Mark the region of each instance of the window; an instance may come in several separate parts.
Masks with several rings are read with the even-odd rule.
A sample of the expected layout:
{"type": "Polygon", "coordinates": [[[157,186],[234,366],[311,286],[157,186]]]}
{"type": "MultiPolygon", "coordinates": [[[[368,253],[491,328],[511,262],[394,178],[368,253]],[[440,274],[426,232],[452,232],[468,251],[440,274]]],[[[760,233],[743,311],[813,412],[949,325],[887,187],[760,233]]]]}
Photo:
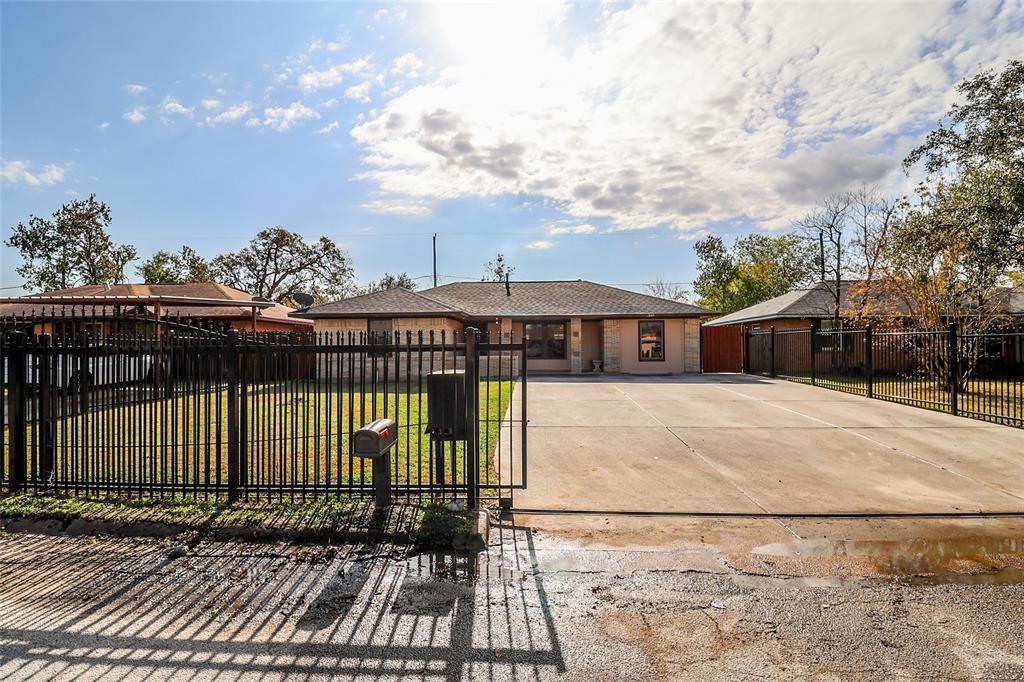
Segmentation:
{"type": "Polygon", "coordinates": [[[664,321],[641,321],[639,324],[639,361],[664,361],[664,321]]]}
{"type": "Polygon", "coordinates": [[[529,322],[524,324],[524,335],[527,347],[527,357],[542,359],[566,359],[566,326],[564,322],[542,322],[533,323],[529,322]]]}
{"type": "Polygon", "coordinates": [[[370,339],[380,342],[390,342],[392,337],[393,323],[392,319],[369,319],[367,325],[368,334],[370,339]]]}

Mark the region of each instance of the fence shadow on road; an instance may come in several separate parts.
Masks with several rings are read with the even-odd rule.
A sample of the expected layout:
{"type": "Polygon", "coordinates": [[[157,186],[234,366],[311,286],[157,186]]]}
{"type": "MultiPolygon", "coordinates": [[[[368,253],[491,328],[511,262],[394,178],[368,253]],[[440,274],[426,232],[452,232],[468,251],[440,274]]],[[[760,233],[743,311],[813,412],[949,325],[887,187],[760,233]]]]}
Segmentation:
{"type": "Polygon", "coordinates": [[[503,523],[495,528],[503,550],[487,560],[451,555],[406,555],[405,548],[385,545],[337,548],[203,542],[182,558],[171,559],[165,547],[131,540],[90,540],[33,536],[9,536],[0,541],[3,580],[0,586],[0,678],[144,674],[158,678],[181,676],[227,679],[284,675],[305,678],[316,675],[356,679],[533,679],[566,670],[529,529],[503,523]]]}

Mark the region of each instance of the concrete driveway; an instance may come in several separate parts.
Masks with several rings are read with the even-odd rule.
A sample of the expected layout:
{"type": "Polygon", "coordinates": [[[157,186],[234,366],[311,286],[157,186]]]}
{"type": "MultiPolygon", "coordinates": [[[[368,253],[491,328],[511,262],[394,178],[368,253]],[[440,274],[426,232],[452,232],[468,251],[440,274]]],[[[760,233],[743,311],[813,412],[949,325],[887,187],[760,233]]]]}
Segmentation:
{"type": "Polygon", "coordinates": [[[1024,431],[789,382],[742,375],[699,375],[682,377],[531,377],[528,389],[529,442],[528,489],[514,494],[516,510],[551,510],[779,513],[950,512],[1024,512],[1024,431]]]}

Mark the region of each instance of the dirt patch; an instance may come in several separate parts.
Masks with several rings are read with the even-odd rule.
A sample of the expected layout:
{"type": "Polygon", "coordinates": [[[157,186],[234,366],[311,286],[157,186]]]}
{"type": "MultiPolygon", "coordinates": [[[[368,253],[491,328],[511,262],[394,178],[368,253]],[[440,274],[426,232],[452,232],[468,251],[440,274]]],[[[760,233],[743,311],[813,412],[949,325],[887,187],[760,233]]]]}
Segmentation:
{"type": "Polygon", "coordinates": [[[738,674],[749,664],[762,675],[783,677],[797,673],[797,664],[772,634],[774,629],[762,631],[741,612],[709,606],[680,612],[647,614],[632,610],[618,610],[605,614],[600,621],[599,628],[607,638],[640,648],[648,658],[656,680],[675,680],[686,674],[693,675],[706,664],[714,662],[719,666],[728,661],[728,667],[738,674]]]}

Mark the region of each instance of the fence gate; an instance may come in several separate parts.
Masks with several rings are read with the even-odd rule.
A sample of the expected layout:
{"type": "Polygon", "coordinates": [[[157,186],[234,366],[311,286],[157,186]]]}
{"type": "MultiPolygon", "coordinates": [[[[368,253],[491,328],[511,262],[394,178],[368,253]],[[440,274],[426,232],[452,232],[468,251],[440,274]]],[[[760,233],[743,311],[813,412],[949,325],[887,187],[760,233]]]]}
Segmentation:
{"type": "Polygon", "coordinates": [[[745,337],[746,372],[782,378],[877,399],[901,403],[1024,429],[1024,328],[1015,327],[965,332],[952,323],[946,329],[908,329],[900,328],[876,330],[871,327],[824,329],[818,327],[750,332],[745,337]]]}
{"type": "Polygon", "coordinates": [[[384,416],[397,420],[398,444],[389,452],[392,490],[397,495],[419,499],[507,500],[526,483],[526,344],[481,336],[476,330],[455,334],[405,335],[240,333],[230,330],[134,325],[110,328],[45,334],[31,321],[0,339],[4,391],[0,475],[7,489],[139,495],[185,494],[247,499],[305,498],[329,495],[373,495],[372,461],[354,456],[352,435],[364,424],[384,416]],[[440,424],[437,415],[457,416],[440,424]]]}
{"type": "Polygon", "coordinates": [[[722,326],[701,326],[701,345],[702,371],[706,373],[739,373],[743,371],[743,333],[741,325],[726,325],[722,326]]]}

